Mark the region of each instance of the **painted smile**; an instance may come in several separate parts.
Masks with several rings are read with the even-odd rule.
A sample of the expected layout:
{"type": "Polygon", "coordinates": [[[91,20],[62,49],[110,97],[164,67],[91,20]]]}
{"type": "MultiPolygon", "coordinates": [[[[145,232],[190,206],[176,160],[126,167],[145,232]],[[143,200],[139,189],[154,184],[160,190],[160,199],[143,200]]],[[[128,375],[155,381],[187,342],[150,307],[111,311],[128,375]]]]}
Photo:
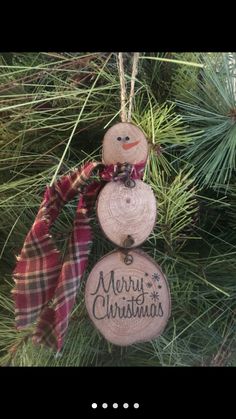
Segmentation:
{"type": "Polygon", "coordinates": [[[128,150],[137,145],[137,143],[138,145],[140,141],[138,140],[132,143],[126,143],[122,144],[122,146],[124,150],[128,150]]]}

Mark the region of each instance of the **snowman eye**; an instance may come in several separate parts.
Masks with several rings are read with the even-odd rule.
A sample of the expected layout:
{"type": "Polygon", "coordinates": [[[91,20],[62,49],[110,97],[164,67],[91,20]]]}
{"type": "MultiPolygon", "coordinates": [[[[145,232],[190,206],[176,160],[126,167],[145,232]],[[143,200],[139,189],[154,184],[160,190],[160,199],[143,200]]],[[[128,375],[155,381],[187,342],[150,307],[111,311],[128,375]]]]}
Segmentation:
{"type": "Polygon", "coordinates": [[[121,141],[121,137],[117,137],[117,140],[120,141],[121,141]]]}
{"type": "Polygon", "coordinates": [[[126,141],[129,141],[130,138],[127,136],[125,138],[126,141]]]}

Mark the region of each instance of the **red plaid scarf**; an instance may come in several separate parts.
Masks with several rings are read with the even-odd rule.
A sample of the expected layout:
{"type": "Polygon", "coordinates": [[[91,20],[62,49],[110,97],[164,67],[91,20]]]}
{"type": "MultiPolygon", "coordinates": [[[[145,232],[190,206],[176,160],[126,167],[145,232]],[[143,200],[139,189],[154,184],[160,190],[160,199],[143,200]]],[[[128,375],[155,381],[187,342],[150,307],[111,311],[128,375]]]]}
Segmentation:
{"type": "MultiPolygon", "coordinates": [[[[80,280],[86,268],[92,242],[92,235],[89,214],[95,203],[97,196],[105,181],[121,179],[117,175],[117,165],[111,165],[101,168],[101,163],[89,163],[66,176],[62,177],[51,186],[47,187],[35,221],[25,240],[23,247],[17,259],[17,263],[13,274],[15,286],[12,291],[15,303],[16,327],[21,329],[37,322],[33,337],[33,342],[45,344],[60,351],[63,345],[64,337],[67,329],[70,314],[75,301],[80,280]],[[50,228],[58,216],[63,206],[80,192],[80,196],[66,255],[63,261],[60,253],[56,248],[50,232],[50,228]],[[88,185],[86,183],[91,177],[94,169],[99,167],[100,182],[94,181],[88,185]]],[[[142,178],[145,162],[131,166],[130,178],[135,179],[142,178]]]]}

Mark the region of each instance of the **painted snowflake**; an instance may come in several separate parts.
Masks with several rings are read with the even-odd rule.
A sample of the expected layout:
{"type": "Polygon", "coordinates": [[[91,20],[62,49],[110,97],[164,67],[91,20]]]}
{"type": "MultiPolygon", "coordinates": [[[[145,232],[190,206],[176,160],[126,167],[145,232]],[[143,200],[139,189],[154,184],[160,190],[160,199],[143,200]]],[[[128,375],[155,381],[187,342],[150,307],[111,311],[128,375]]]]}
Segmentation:
{"type": "Polygon", "coordinates": [[[160,279],[160,275],[158,273],[154,273],[152,276],[152,279],[159,281],[160,279]]]}
{"type": "Polygon", "coordinates": [[[159,299],[159,293],[154,291],[153,292],[149,294],[151,299],[155,302],[157,302],[159,299]]]}

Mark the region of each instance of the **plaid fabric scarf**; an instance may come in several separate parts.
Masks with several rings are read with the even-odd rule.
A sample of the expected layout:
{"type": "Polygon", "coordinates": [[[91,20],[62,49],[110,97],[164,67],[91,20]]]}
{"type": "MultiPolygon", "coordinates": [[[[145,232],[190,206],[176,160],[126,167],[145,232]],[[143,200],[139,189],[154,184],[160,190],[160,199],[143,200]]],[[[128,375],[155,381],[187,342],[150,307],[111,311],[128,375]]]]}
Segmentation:
{"type": "MultiPolygon", "coordinates": [[[[21,329],[37,322],[32,339],[34,343],[46,345],[60,351],[63,345],[64,338],[68,325],[70,314],[76,299],[77,290],[82,276],[86,268],[92,242],[92,234],[89,215],[94,206],[98,194],[106,181],[115,181],[127,177],[127,172],[122,169],[122,165],[113,165],[105,166],[100,163],[92,162],[61,178],[52,185],[47,187],[37,215],[32,227],[26,237],[22,250],[17,258],[17,263],[13,275],[15,286],[12,291],[15,303],[16,328],[21,329]],[[64,261],[56,247],[50,232],[50,228],[57,218],[63,206],[78,194],[80,194],[72,231],[64,261]],[[99,169],[100,180],[87,184],[96,168],[99,169]]],[[[145,163],[140,163],[135,165],[130,165],[129,174],[131,179],[141,179],[144,171],[145,163]]]]}

